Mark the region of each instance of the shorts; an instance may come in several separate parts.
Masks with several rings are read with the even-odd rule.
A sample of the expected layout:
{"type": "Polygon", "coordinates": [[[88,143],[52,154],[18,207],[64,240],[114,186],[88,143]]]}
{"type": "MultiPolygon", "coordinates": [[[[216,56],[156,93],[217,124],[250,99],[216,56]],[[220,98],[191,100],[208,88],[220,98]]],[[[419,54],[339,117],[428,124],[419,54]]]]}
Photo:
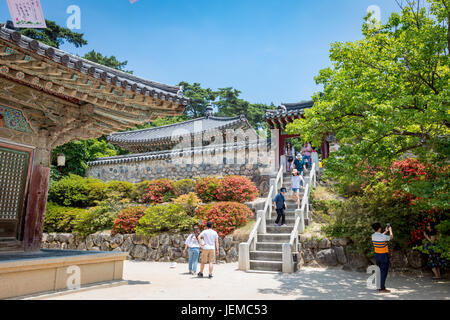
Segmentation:
{"type": "Polygon", "coordinates": [[[215,263],[216,261],[216,259],[215,250],[208,250],[202,249],[201,254],[201,263],[205,264],[210,263],[215,263]]]}
{"type": "Polygon", "coordinates": [[[299,188],[292,188],[292,191],[295,192],[299,192],[302,190],[299,188]]]}

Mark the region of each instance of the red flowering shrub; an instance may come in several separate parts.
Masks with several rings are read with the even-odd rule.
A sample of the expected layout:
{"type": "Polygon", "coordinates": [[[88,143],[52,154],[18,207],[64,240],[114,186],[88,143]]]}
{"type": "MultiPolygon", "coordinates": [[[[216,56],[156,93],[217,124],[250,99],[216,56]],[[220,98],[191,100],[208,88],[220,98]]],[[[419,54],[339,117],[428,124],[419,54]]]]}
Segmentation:
{"type": "Polygon", "coordinates": [[[170,198],[174,196],[175,192],[174,191],[174,184],[172,180],[166,179],[159,179],[148,182],[148,187],[142,201],[145,203],[158,204],[162,203],[165,201],[170,200],[170,198]]]}
{"type": "Polygon", "coordinates": [[[144,214],[144,213],[147,208],[144,206],[140,206],[138,207],[130,207],[125,209],[119,213],[117,217],[114,221],[112,230],[111,231],[111,235],[122,234],[130,234],[135,233],[136,226],[137,226],[140,219],[144,214]]]}
{"type": "Polygon", "coordinates": [[[234,202],[219,202],[209,206],[209,210],[208,208],[201,208],[197,210],[197,217],[203,220],[203,228],[205,228],[208,221],[211,221],[213,224],[213,229],[217,231],[220,237],[223,237],[227,235],[232,233],[235,229],[246,224],[251,216],[252,218],[252,211],[245,205],[240,203],[234,202]]]}
{"type": "Polygon", "coordinates": [[[258,189],[252,181],[246,177],[242,176],[228,176],[221,179],[219,186],[217,190],[217,199],[220,201],[231,201],[243,203],[244,202],[253,201],[258,195],[258,189]]]}
{"type": "Polygon", "coordinates": [[[217,190],[219,186],[220,182],[220,179],[215,177],[206,177],[200,179],[196,181],[195,190],[195,192],[201,200],[205,203],[216,201],[217,201],[217,190]]]}
{"type": "Polygon", "coordinates": [[[399,174],[403,180],[413,179],[416,180],[420,180],[421,177],[426,178],[428,174],[427,171],[427,167],[418,160],[413,158],[408,158],[410,159],[406,159],[394,162],[391,167],[392,172],[395,174],[399,174]]]}

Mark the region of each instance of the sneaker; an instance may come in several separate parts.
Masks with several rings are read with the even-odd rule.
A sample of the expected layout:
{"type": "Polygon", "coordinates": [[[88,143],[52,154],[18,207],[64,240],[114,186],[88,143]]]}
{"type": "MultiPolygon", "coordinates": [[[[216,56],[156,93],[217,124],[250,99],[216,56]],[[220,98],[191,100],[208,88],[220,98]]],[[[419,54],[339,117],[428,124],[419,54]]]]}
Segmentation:
{"type": "Polygon", "coordinates": [[[203,273],[199,272],[197,276],[200,278],[204,277],[203,276],[203,273]]]}
{"type": "Polygon", "coordinates": [[[274,226],[279,226],[279,224],[275,223],[274,222],[274,226]]]}
{"type": "Polygon", "coordinates": [[[210,273],[208,277],[211,278],[214,276],[211,274],[210,273]]]}
{"type": "Polygon", "coordinates": [[[285,224],[283,224],[282,227],[287,227],[287,225],[285,224]]]}

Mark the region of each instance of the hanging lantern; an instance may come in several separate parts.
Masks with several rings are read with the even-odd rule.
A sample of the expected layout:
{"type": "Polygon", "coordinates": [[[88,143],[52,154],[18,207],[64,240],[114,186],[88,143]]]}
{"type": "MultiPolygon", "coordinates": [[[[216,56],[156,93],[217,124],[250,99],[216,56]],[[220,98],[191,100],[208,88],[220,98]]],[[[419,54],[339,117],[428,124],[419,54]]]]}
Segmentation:
{"type": "Polygon", "coordinates": [[[63,167],[65,166],[66,158],[64,154],[63,153],[59,153],[61,154],[58,154],[57,159],[57,166],[59,167],[63,167]]]}

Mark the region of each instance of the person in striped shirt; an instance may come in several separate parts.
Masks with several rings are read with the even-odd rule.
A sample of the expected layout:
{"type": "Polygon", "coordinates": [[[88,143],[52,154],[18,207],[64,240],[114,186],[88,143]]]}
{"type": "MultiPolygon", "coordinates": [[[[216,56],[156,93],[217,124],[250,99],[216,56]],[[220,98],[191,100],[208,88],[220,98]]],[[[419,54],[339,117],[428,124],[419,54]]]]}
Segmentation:
{"type": "Polygon", "coordinates": [[[385,284],[386,279],[388,274],[389,266],[390,266],[388,242],[393,239],[392,227],[387,226],[384,233],[381,233],[382,229],[381,224],[377,222],[372,225],[373,230],[376,232],[372,234],[372,241],[374,246],[375,256],[375,260],[376,264],[380,269],[380,288],[377,290],[382,293],[388,293],[391,291],[386,289],[385,284]],[[385,234],[389,232],[389,236],[385,234]]]}

